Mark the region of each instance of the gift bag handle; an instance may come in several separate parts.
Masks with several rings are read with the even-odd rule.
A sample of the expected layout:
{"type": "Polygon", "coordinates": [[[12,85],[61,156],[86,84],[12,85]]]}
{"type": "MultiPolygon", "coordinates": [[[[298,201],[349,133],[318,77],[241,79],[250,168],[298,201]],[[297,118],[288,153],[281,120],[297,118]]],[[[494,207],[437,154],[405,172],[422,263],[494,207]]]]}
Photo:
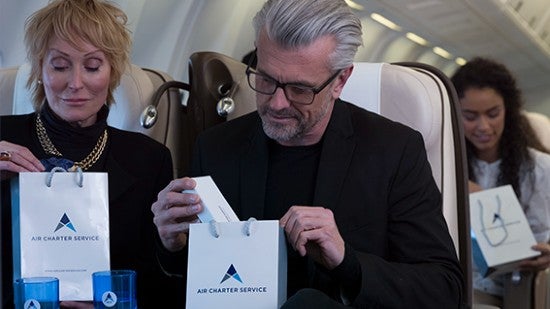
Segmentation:
{"type": "Polygon", "coordinates": [[[252,232],[253,224],[251,224],[257,220],[253,217],[251,217],[245,222],[244,229],[245,233],[247,236],[251,236],[252,232]]]}
{"type": "MultiPolygon", "coordinates": [[[[51,187],[51,183],[53,178],[53,175],[57,172],[67,172],[67,170],[61,167],[54,167],[48,174],[46,180],[46,185],[47,187],[51,187]]],[[[77,178],[77,183],[79,187],[83,187],[83,172],[80,166],[76,168],[77,178]]]]}
{"type": "MultiPolygon", "coordinates": [[[[245,222],[243,230],[246,235],[247,236],[251,236],[253,228],[253,222],[257,221],[255,218],[251,217],[245,222]]],[[[210,223],[211,232],[215,238],[219,238],[220,234],[219,223],[214,220],[211,220],[210,223]]]]}

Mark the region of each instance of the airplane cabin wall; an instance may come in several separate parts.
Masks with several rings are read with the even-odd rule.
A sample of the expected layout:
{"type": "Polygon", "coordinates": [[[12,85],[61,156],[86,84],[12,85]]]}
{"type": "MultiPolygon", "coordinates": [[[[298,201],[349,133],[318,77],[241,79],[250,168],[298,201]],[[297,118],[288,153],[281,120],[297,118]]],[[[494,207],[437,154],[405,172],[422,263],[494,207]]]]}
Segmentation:
{"type": "Polygon", "coordinates": [[[406,38],[403,33],[383,26],[369,18],[362,18],[363,30],[363,38],[364,44],[358,52],[356,57],[356,61],[380,62],[395,62],[414,61],[429,64],[438,68],[447,75],[451,75],[458,66],[454,61],[442,57],[434,53],[429,47],[420,45],[406,38]]]}
{"type": "Polygon", "coordinates": [[[47,0],[0,0],[0,67],[6,67],[19,65],[24,62],[26,58],[25,53],[25,48],[23,43],[24,35],[23,30],[25,18],[47,3],[47,0]]]}
{"type": "Polygon", "coordinates": [[[214,51],[229,55],[240,60],[245,54],[254,48],[253,41],[253,30],[251,22],[254,13],[258,10],[262,3],[258,2],[252,3],[247,0],[195,0],[191,1],[169,0],[141,0],[145,2],[134,35],[134,50],[132,54],[132,60],[135,64],[145,67],[160,69],[168,73],[178,80],[188,81],[188,59],[192,53],[200,51],[214,51]]]}
{"type": "MultiPolygon", "coordinates": [[[[177,79],[187,80],[187,60],[193,52],[207,50],[217,51],[238,58],[253,48],[253,30],[251,24],[252,16],[263,3],[259,1],[237,0],[194,0],[190,1],[170,0],[114,0],[128,15],[128,25],[133,37],[132,62],[141,66],[165,71],[177,79]]],[[[47,4],[48,0],[0,0],[0,67],[16,66],[25,62],[26,58],[23,40],[25,19],[36,10],[47,4]]]]}
{"type": "MultiPolygon", "coordinates": [[[[240,59],[248,52],[254,48],[254,31],[252,27],[252,19],[255,13],[261,6],[264,1],[234,0],[115,0],[127,14],[134,41],[132,53],[132,62],[140,66],[164,71],[179,80],[188,81],[188,58],[194,51],[215,51],[240,59]]],[[[457,68],[456,62],[437,55],[428,47],[423,46],[406,39],[403,32],[395,31],[379,24],[368,17],[362,17],[364,46],[360,47],[355,61],[384,62],[415,61],[427,63],[439,68],[447,75],[451,75],[457,68]]],[[[14,66],[25,62],[25,51],[23,43],[23,34],[24,20],[33,12],[46,4],[48,0],[0,0],[0,67],[14,66]]],[[[528,109],[550,115],[550,89],[541,89],[534,92],[524,93],[528,109]]],[[[550,16],[544,20],[536,22],[543,23],[550,23],[550,16]]]]}

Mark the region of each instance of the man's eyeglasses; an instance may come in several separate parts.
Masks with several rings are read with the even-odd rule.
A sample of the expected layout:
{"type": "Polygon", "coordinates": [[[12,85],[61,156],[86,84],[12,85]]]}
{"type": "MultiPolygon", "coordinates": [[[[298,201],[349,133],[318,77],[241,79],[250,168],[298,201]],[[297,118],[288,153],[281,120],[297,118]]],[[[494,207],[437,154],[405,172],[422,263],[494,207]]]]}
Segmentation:
{"type": "Polygon", "coordinates": [[[266,95],[272,95],[276,92],[277,88],[282,88],[286,98],[291,102],[299,104],[308,105],[312,103],[316,95],[320,92],[327,86],[340,74],[341,70],[339,70],[329,77],[323,84],[316,88],[293,83],[281,83],[269,76],[261,73],[252,68],[250,64],[255,59],[255,53],[251,58],[246,70],[246,73],[249,85],[254,91],[266,95]]]}

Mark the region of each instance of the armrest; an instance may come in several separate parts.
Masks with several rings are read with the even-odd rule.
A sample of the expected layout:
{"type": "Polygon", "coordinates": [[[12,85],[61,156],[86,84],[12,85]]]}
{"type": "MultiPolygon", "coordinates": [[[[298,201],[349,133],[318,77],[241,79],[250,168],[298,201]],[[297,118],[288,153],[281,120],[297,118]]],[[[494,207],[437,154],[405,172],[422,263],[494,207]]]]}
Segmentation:
{"type": "Polygon", "coordinates": [[[536,273],[533,282],[533,309],[543,309],[547,308],[550,304],[550,292],[549,288],[550,286],[549,282],[550,278],[550,268],[545,269],[536,273]]]}
{"type": "Polygon", "coordinates": [[[504,295],[503,302],[504,308],[511,309],[544,309],[549,308],[550,302],[550,268],[536,272],[530,272],[522,271],[519,277],[511,275],[506,275],[504,285],[504,295]]]}
{"type": "Polygon", "coordinates": [[[535,273],[527,271],[522,271],[519,273],[505,275],[504,284],[504,288],[503,307],[509,309],[533,309],[533,289],[535,273]]]}

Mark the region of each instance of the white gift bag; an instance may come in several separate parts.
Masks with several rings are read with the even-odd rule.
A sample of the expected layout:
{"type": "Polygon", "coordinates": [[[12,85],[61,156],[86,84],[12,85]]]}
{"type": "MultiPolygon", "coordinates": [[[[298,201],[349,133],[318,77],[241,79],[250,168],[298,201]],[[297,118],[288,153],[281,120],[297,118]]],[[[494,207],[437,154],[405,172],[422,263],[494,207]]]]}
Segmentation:
{"type": "Polygon", "coordinates": [[[517,269],[519,261],[540,255],[540,252],[530,249],[536,242],[528,221],[514,192],[511,185],[507,185],[470,194],[470,215],[472,234],[472,244],[473,258],[479,272],[486,277],[510,272],[517,269]]]}
{"type": "Polygon", "coordinates": [[[106,173],[76,172],[59,172],[55,169],[49,173],[21,173],[12,183],[12,191],[14,278],[43,276],[58,277],[60,300],[92,300],[92,272],[110,269],[108,194],[108,179],[106,173]]]}
{"type": "Polygon", "coordinates": [[[287,271],[287,264],[286,243],[284,233],[277,220],[256,221],[252,219],[247,221],[215,223],[217,222],[192,224],[189,231],[187,285],[187,308],[192,309],[240,308],[267,309],[279,308],[286,299],[287,271]]]}

